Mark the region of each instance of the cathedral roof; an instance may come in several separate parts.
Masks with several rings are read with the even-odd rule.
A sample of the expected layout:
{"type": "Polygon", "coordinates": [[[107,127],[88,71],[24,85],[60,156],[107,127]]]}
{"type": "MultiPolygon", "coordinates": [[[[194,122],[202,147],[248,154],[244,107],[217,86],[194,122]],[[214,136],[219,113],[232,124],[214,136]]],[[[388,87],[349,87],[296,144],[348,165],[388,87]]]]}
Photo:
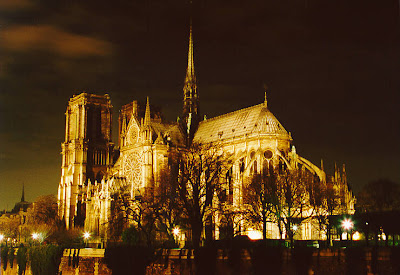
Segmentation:
{"type": "Polygon", "coordinates": [[[150,124],[152,129],[155,134],[160,135],[162,136],[160,137],[155,137],[158,138],[162,138],[163,141],[166,142],[170,143],[171,145],[178,146],[184,145],[184,138],[182,133],[179,127],[178,123],[164,123],[159,121],[153,120],[152,119],[150,124]]]}
{"type": "Polygon", "coordinates": [[[199,126],[194,138],[195,142],[207,143],[236,137],[237,138],[254,134],[279,137],[285,139],[291,139],[288,133],[272,113],[267,108],[266,103],[261,104],[242,109],[200,122],[199,126]]]}

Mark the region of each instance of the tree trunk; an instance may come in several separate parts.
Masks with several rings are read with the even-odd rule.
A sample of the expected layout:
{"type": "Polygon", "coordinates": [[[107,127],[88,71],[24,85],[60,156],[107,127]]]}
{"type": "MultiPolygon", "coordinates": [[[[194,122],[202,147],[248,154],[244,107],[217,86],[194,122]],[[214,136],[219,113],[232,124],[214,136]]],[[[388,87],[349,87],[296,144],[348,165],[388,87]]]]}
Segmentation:
{"type": "Polygon", "coordinates": [[[266,228],[267,218],[265,214],[263,214],[263,239],[265,242],[266,238],[266,228]]]}

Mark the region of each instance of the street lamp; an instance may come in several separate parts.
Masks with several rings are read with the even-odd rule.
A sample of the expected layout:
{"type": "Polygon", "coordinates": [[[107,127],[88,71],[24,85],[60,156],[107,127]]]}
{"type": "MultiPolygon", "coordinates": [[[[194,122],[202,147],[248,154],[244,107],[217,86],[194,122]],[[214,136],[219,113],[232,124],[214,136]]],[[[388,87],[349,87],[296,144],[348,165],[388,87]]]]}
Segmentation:
{"type": "Polygon", "coordinates": [[[347,231],[351,230],[353,227],[353,223],[350,219],[346,219],[342,221],[342,225],[343,229],[345,229],[347,231]]]}
{"type": "Polygon", "coordinates": [[[33,240],[35,240],[35,241],[39,240],[39,233],[34,232],[34,233],[31,234],[33,240]]]}
{"type": "Polygon", "coordinates": [[[342,228],[346,231],[347,235],[346,236],[348,240],[348,232],[352,230],[354,226],[354,225],[351,219],[347,218],[348,219],[343,220],[341,226],[342,224],[342,228]]]}
{"type": "Polygon", "coordinates": [[[0,243],[3,241],[4,237],[4,235],[2,234],[0,234],[0,243]]]}
{"type": "Polygon", "coordinates": [[[179,227],[175,227],[172,231],[173,235],[174,235],[176,244],[180,245],[179,244],[179,242],[180,228],[179,227]]]}
{"type": "Polygon", "coordinates": [[[83,235],[83,237],[85,241],[85,247],[87,247],[88,242],[88,238],[89,239],[91,234],[89,233],[91,232],[85,231],[83,235]]]}

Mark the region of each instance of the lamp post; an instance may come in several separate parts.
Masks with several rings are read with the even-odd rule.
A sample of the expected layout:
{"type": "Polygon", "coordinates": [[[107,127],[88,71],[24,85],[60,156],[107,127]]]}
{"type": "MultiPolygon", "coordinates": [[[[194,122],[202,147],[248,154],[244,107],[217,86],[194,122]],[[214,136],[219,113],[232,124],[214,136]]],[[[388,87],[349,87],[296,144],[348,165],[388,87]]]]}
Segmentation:
{"type": "MultiPolygon", "coordinates": [[[[351,219],[347,218],[348,219],[343,220],[341,226],[342,224],[342,228],[346,231],[347,235],[347,240],[349,235],[349,231],[353,230],[354,225],[351,219]]],[[[350,232],[350,236],[351,234],[351,232],[350,232]]]]}
{"type": "Polygon", "coordinates": [[[43,240],[42,234],[37,232],[33,232],[31,235],[32,238],[34,242],[39,242],[37,243],[41,244],[43,240]]]}
{"type": "Polygon", "coordinates": [[[179,241],[180,229],[179,227],[175,227],[172,232],[175,238],[175,242],[179,245],[179,241]]]}
{"type": "Polygon", "coordinates": [[[89,239],[91,234],[89,233],[91,232],[86,231],[85,233],[84,231],[83,237],[85,241],[85,247],[89,246],[88,245],[88,239],[89,239]]]}

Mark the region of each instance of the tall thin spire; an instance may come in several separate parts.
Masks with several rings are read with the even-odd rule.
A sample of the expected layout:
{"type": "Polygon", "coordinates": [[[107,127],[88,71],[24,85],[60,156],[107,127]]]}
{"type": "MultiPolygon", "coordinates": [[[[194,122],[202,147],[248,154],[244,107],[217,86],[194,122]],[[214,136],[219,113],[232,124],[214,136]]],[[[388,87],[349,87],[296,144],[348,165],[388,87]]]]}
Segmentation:
{"type": "Polygon", "coordinates": [[[146,109],[145,111],[144,126],[149,126],[150,124],[150,110],[149,97],[147,97],[146,109]]]}
{"type": "Polygon", "coordinates": [[[264,82],[264,104],[267,108],[267,93],[268,87],[264,82]]]}
{"type": "Polygon", "coordinates": [[[24,182],[22,188],[22,193],[21,202],[24,202],[25,201],[24,188],[24,182]]]}
{"type": "Polygon", "coordinates": [[[190,31],[189,40],[188,59],[187,72],[186,74],[185,83],[190,82],[196,82],[196,80],[194,68],[193,48],[193,42],[192,23],[192,19],[190,19],[190,31]]]}
{"type": "Polygon", "coordinates": [[[189,47],[188,48],[188,62],[186,74],[184,83],[183,92],[183,104],[182,125],[185,131],[188,135],[188,144],[191,141],[197,128],[198,124],[200,120],[199,103],[199,98],[197,92],[197,82],[195,74],[194,65],[194,53],[193,40],[192,19],[190,19],[189,47]]]}

